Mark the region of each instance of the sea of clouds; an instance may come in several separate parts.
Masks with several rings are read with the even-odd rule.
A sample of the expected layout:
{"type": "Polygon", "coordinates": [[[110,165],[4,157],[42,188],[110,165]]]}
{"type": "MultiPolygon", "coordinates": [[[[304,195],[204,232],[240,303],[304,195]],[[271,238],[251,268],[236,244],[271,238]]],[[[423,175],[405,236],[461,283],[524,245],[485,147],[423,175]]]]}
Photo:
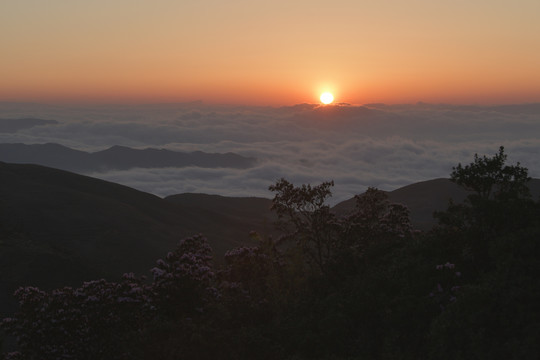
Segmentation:
{"type": "Polygon", "coordinates": [[[86,174],[126,185],[161,196],[190,192],[217,194],[231,196],[255,196],[272,197],[267,187],[282,177],[296,184],[308,183],[315,184],[329,180],[335,180],[332,203],[347,199],[371,186],[388,191],[415,182],[448,176],[456,163],[470,163],[475,153],[492,156],[503,145],[511,163],[519,162],[528,169],[531,176],[540,178],[540,104],[493,106],[468,106],[424,104],[404,105],[373,104],[361,106],[342,105],[326,106],[307,104],[283,107],[223,106],[195,102],[180,104],[123,105],[51,105],[20,103],[0,103],[0,119],[33,118],[55,120],[59,123],[0,134],[0,143],[24,143],[29,144],[56,143],[86,151],[99,151],[116,144],[137,148],[163,148],[180,151],[232,152],[258,159],[257,165],[249,169],[214,168],[209,169],[193,167],[179,168],[137,169],[86,174]]]}

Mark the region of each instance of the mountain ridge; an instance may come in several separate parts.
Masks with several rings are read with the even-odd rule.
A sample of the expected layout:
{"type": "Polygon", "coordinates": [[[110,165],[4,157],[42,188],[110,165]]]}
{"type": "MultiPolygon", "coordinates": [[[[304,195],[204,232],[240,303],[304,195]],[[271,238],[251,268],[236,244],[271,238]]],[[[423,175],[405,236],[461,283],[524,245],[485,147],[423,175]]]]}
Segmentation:
{"type": "Polygon", "coordinates": [[[152,168],[185,167],[191,166],[207,168],[233,168],[244,169],[252,167],[256,164],[257,159],[239,155],[231,152],[223,153],[208,153],[200,151],[188,152],[180,152],[164,149],[147,148],[139,149],[116,145],[101,151],[87,152],[70,148],[66,146],[54,143],[39,144],[3,143],[0,147],[0,160],[8,163],[35,164],[69,171],[82,173],[103,172],[111,170],[128,170],[134,168],[152,168]]]}
{"type": "MultiPolygon", "coordinates": [[[[415,227],[421,230],[429,230],[436,222],[432,215],[436,211],[442,211],[446,210],[450,200],[459,203],[463,202],[470,192],[467,191],[447,178],[437,178],[407,185],[391,191],[386,191],[390,202],[401,203],[409,208],[411,221],[415,227]]],[[[353,209],[355,205],[355,199],[352,198],[336,204],[332,210],[338,214],[345,214],[353,209]]],[[[531,179],[529,186],[532,198],[537,201],[540,197],[540,179],[531,179]]]]}

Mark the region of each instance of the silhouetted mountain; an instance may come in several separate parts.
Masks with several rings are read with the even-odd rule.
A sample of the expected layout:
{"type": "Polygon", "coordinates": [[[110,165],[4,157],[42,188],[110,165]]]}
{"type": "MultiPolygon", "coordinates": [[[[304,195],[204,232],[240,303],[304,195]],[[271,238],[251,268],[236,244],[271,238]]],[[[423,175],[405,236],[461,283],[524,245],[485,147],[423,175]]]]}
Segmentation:
{"type": "Polygon", "coordinates": [[[32,127],[45,125],[58,124],[58,122],[54,120],[47,120],[31,118],[23,118],[21,119],[0,119],[0,133],[13,133],[23,129],[33,128],[32,127]]]}
{"type": "Polygon", "coordinates": [[[210,168],[224,167],[231,168],[249,168],[255,164],[256,159],[241,156],[233,153],[220,154],[216,153],[206,153],[198,151],[189,153],[178,152],[162,149],[136,149],[120,146],[114,146],[108,149],[92,153],[71,149],[62,145],[49,143],[32,145],[20,144],[0,144],[0,161],[24,164],[36,164],[76,172],[100,172],[110,170],[126,170],[137,167],[144,168],[183,167],[192,166],[210,168]]]}
{"type": "Polygon", "coordinates": [[[272,202],[270,199],[254,197],[227,197],[216,195],[186,193],[166,197],[165,200],[182,206],[182,208],[204,214],[210,218],[217,218],[225,220],[223,226],[220,230],[221,234],[229,239],[228,243],[235,241],[235,236],[240,234],[240,238],[236,238],[238,246],[245,244],[245,235],[254,230],[258,231],[262,236],[274,234],[274,222],[278,219],[270,209],[272,202]],[[227,224],[235,224],[234,227],[227,224]]]}
{"type": "Polygon", "coordinates": [[[92,159],[90,154],[82,151],[72,149],[58,144],[48,143],[49,144],[37,145],[15,144],[0,144],[0,161],[23,164],[34,164],[66,170],[73,171],[83,171],[89,168],[96,167],[95,161],[92,159]]]}
{"type": "MultiPolygon", "coordinates": [[[[405,186],[387,193],[390,201],[403,204],[409,208],[411,221],[416,228],[423,230],[427,230],[437,223],[433,216],[434,211],[445,211],[451,198],[456,203],[462,202],[469,193],[448,179],[437,179],[420,182],[405,186]]],[[[355,205],[355,199],[351,198],[336,205],[333,209],[337,214],[345,214],[353,209],[355,205]]],[[[538,200],[540,193],[540,179],[531,179],[529,186],[533,199],[538,200]]]]}
{"type": "Polygon", "coordinates": [[[248,234],[250,230],[265,231],[266,225],[260,228],[243,220],[241,215],[245,208],[229,207],[225,213],[207,210],[200,206],[184,205],[120,185],[43,166],[0,163],[0,294],[0,302],[11,299],[10,295],[15,287],[21,285],[33,285],[45,288],[57,287],[102,277],[113,278],[130,271],[146,275],[157,259],[165,256],[176,244],[179,239],[202,232],[208,238],[218,256],[228,249],[250,242],[248,234]]]}

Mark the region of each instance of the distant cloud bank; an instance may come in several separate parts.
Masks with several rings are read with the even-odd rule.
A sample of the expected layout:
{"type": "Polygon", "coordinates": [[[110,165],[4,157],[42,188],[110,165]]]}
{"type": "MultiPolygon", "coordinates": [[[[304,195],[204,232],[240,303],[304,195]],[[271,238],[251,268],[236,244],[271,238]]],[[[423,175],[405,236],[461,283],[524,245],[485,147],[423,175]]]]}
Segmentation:
{"type": "Polygon", "coordinates": [[[232,152],[259,160],[254,166],[246,169],[202,168],[197,167],[136,169],[87,174],[164,196],[184,192],[197,192],[237,196],[272,196],[266,188],[282,176],[295,183],[316,183],[331,179],[335,181],[334,202],[348,198],[372,186],[388,190],[418,181],[448,176],[453,165],[471,162],[474,153],[493,155],[501,144],[506,147],[510,162],[519,161],[530,170],[531,177],[540,177],[540,104],[497,106],[466,106],[419,104],[412,105],[320,106],[308,104],[280,108],[268,107],[213,106],[201,103],[123,106],[58,106],[18,103],[0,103],[0,133],[0,143],[20,143],[31,144],[56,143],[86,151],[100,151],[115,145],[143,148],[151,147],[190,152],[199,150],[214,153],[232,152]],[[27,119],[18,124],[12,120],[6,122],[1,119],[27,119]]]}

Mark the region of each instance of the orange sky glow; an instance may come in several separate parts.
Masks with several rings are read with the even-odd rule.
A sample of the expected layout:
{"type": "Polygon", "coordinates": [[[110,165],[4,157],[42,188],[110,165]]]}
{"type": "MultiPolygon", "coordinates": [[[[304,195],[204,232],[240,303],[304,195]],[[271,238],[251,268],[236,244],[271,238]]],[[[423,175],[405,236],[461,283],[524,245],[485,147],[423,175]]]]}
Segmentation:
{"type": "Polygon", "coordinates": [[[318,102],[321,92],[333,92],[336,101],[354,104],[434,102],[457,103],[520,103],[540,101],[540,2],[536,0],[468,1],[388,1],[372,2],[339,0],[335,1],[292,1],[255,2],[246,0],[186,2],[168,0],[146,1],[105,1],[24,0],[3,2],[0,6],[0,101],[77,102],[181,102],[199,100],[211,103],[270,105],[286,105],[318,102]]]}

